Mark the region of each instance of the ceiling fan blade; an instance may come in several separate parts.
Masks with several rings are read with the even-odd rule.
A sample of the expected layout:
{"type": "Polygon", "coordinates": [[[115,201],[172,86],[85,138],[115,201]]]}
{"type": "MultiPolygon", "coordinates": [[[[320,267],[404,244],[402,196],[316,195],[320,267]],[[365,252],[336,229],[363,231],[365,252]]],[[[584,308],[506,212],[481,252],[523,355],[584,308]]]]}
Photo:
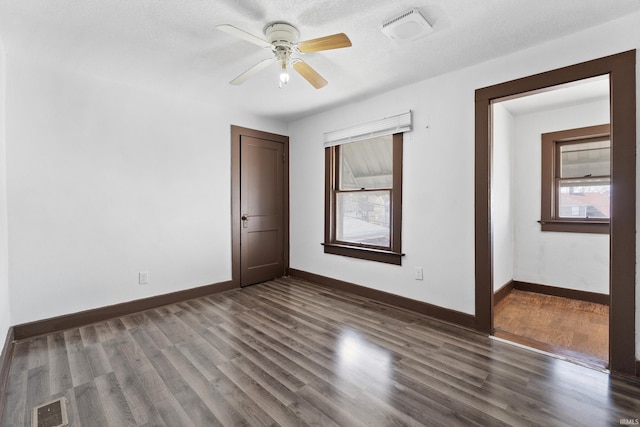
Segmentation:
{"type": "Polygon", "coordinates": [[[321,76],[321,75],[305,62],[301,60],[299,60],[293,63],[293,68],[313,86],[317,89],[319,89],[327,85],[328,81],[321,76]]]}
{"type": "Polygon", "coordinates": [[[229,83],[235,85],[239,85],[243,83],[251,77],[268,66],[275,61],[275,58],[269,58],[261,61],[256,64],[238,76],[229,83]]]}
{"type": "Polygon", "coordinates": [[[332,35],[323,37],[300,42],[297,45],[299,51],[303,53],[322,51],[353,46],[350,40],[344,33],[339,33],[332,35]]]}
{"type": "Polygon", "coordinates": [[[225,24],[216,26],[216,28],[226,33],[244,40],[252,43],[258,46],[265,48],[271,48],[272,46],[269,42],[238,28],[228,24],[225,24]]]}

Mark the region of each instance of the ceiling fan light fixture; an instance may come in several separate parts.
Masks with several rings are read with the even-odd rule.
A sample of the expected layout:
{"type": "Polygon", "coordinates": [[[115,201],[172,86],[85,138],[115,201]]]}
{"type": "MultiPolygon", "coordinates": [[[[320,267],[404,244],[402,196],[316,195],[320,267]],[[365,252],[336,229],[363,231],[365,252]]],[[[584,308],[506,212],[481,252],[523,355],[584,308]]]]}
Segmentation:
{"type": "Polygon", "coordinates": [[[274,52],[277,60],[281,68],[279,76],[279,87],[282,87],[288,83],[290,76],[287,69],[287,65],[290,63],[291,57],[291,48],[287,46],[278,45],[280,46],[276,46],[274,52]]]}
{"type": "Polygon", "coordinates": [[[402,42],[412,41],[430,34],[433,30],[433,28],[420,12],[418,9],[412,9],[407,12],[388,20],[382,24],[381,30],[386,36],[395,41],[402,42]]]}
{"type": "Polygon", "coordinates": [[[283,63],[279,77],[280,85],[280,87],[282,87],[288,83],[290,78],[290,76],[286,67],[286,63],[283,63]]]}

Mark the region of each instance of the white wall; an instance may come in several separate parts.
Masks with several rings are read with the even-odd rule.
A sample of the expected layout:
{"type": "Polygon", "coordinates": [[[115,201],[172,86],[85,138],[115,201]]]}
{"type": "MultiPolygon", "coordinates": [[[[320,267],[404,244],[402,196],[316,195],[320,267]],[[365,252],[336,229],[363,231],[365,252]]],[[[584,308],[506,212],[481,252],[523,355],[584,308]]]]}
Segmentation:
{"type": "Polygon", "coordinates": [[[291,267],[332,277],[468,313],[474,312],[474,207],[473,186],[474,152],[473,127],[463,125],[473,122],[473,91],[464,84],[456,84],[457,73],[430,80],[295,122],[290,125],[291,151],[291,267]],[[403,168],[403,223],[402,250],[405,254],[402,267],[324,254],[322,247],[324,216],[323,202],[324,168],[323,133],[399,113],[413,109],[413,131],[405,134],[403,168]],[[424,267],[424,281],[416,281],[413,274],[415,265],[424,267]],[[463,100],[470,94],[467,103],[443,102],[448,99],[463,100]]]}
{"type": "Polygon", "coordinates": [[[6,128],[5,99],[6,86],[5,81],[6,68],[5,65],[5,54],[2,40],[0,38],[0,352],[5,342],[5,338],[10,324],[10,301],[8,275],[8,245],[7,212],[6,177],[6,142],[5,138],[6,128]]]}
{"type": "Polygon", "coordinates": [[[609,235],[581,233],[542,232],[539,225],[541,192],[540,172],[541,158],[541,134],[550,132],[609,123],[609,104],[608,99],[570,107],[524,115],[515,117],[514,160],[514,185],[513,198],[515,217],[515,239],[514,280],[605,294],[609,294],[609,235]]]}
{"type": "Polygon", "coordinates": [[[636,13],[604,25],[478,65],[421,82],[297,121],[290,125],[291,149],[291,267],[412,298],[470,314],[474,313],[474,91],[479,88],[588,60],[640,47],[640,14],[636,13]],[[403,227],[403,250],[406,254],[401,267],[358,260],[323,253],[321,244],[323,237],[323,191],[324,173],[322,133],[387,116],[407,109],[414,110],[414,130],[406,135],[404,162],[403,227]],[[425,281],[413,280],[413,267],[419,265],[425,267],[425,281]]]}
{"type": "Polygon", "coordinates": [[[218,106],[204,105],[60,70],[45,69],[32,60],[7,56],[7,109],[11,125],[7,131],[9,247],[11,322],[16,324],[199,286],[231,280],[230,189],[230,124],[287,134],[286,124],[251,117],[241,112],[226,110],[223,103],[218,106]],[[139,271],[149,271],[150,285],[138,285],[139,271]]]}
{"type": "Polygon", "coordinates": [[[493,287],[494,291],[498,290],[513,279],[514,275],[514,220],[512,194],[513,170],[514,123],[513,116],[503,105],[498,103],[493,105],[492,120],[493,140],[492,187],[491,191],[492,201],[493,255],[493,287]]]}

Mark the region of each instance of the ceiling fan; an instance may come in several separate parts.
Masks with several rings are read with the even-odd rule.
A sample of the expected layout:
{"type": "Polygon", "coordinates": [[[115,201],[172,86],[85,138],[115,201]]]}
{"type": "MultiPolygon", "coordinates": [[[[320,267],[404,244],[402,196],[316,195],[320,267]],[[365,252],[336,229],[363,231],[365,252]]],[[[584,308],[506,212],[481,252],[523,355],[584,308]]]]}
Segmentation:
{"type": "Polygon", "coordinates": [[[352,45],[350,40],[344,33],[340,33],[314,39],[298,42],[299,32],[293,25],[283,22],[277,22],[268,25],[264,31],[267,40],[263,39],[231,25],[226,24],[217,26],[216,28],[229,34],[264,48],[269,48],[274,53],[273,57],[262,60],[231,81],[231,85],[239,85],[274,62],[278,63],[281,68],[279,83],[281,87],[289,81],[288,65],[290,66],[318,90],[329,83],[315,70],[297,55],[301,54],[347,47],[352,45]]]}

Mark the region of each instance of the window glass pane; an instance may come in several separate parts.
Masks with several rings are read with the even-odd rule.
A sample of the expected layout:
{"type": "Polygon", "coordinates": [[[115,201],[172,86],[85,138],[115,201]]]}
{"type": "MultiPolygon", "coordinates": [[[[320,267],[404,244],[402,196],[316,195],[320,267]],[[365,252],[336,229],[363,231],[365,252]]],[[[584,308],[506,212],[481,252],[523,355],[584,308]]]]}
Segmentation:
{"type": "Polygon", "coordinates": [[[375,138],[341,145],[339,149],[339,159],[340,175],[339,190],[363,189],[392,189],[393,167],[393,135],[383,137],[375,138]]]}
{"type": "Polygon", "coordinates": [[[597,218],[608,219],[610,216],[610,178],[603,178],[601,179],[582,179],[560,180],[558,213],[560,218],[597,218]]]}
{"type": "Polygon", "coordinates": [[[355,191],[357,192],[336,193],[336,240],[346,242],[378,246],[386,248],[390,247],[390,191],[355,191]]]}
{"type": "Polygon", "coordinates": [[[586,142],[571,144],[564,144],[560,146],[561,157],[560,164],[560,178],[576,178],[592,176],[610,176],[610,140],[604,141],[586,142]]]}

